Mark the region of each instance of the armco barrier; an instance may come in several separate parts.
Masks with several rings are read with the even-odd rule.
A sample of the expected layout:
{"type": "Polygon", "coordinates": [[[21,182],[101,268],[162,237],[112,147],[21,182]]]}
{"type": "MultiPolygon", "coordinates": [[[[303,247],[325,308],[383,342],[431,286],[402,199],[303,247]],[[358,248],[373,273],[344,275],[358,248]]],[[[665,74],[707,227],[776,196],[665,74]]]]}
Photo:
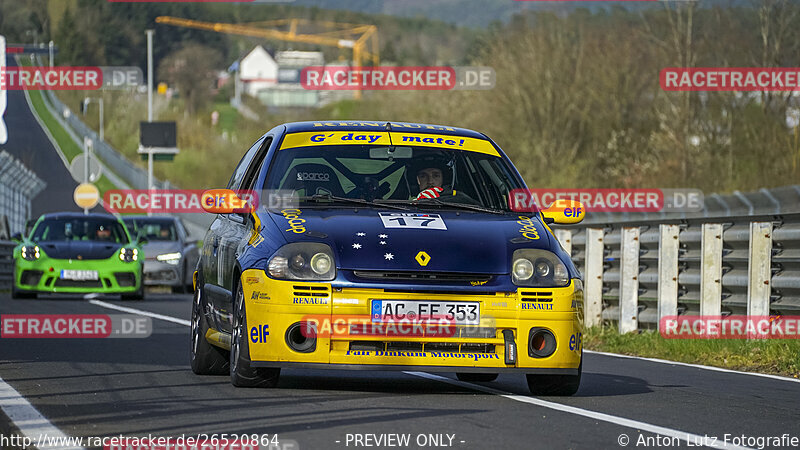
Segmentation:
{"type": "Polygon", "coordinates": [[[0,291],[5,290],[10,290],[13,280],[13,250],[16,244],[11,241],[0,241],[0,291]]]}
{"type": "Polygon", "coordinates": [[[679,218],[665,218],[607,223],[590,223],[577,227],[561,227],[555,230],[563,246],[571,253],[573,260],[583,275],[585,292],[585,318],[587,326],[615,324],[621,332],[657,328],[660,317],[679,314],[702,315],[795,315],[800,314],[800,212],[775,215],[756,215],[679,218]]]}

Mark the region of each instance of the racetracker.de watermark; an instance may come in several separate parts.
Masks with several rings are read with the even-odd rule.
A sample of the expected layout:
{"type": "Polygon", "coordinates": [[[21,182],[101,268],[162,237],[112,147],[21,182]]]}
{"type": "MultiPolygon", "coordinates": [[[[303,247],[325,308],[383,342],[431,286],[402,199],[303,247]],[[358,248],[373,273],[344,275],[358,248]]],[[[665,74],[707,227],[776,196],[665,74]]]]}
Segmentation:
{"type": "Polygon", "coordinates": [[[687,68],[670,67],[662,69],[659,76],[660,85],[663,91],[800,91],[800,68],[711,68],[707,67],[687,68]]]}
{"type": "Polygon", "coordinates": [[[252,190],[231,190],[221,189],[199,190],[154,190],[116,189],[105,191],[104,196],[104,207],[108,212],[115,213],[228,213],[232,212],[245,213],[252,208],[257,208],[261,205],[270,209],[278,209],[295,208],[299,205],[296,193],[292,190],[265,190],[260,193],[252,190]]]}
{"type": "Polygon", "coordinates": [[[704,197],[703,192],[697,189],[514,189],[509,194],[509,207],[512,211],[519,212],[539,211],[548,207],[558,200],[574,200],[582,203],[585,212],[695,212],[702,211],[704,206],[704,197]]]}
{"type": "Polygon", "coordinates": [[[144,316],[121,314],[70,314],[3,314],[0,318],[0,337],[5,338],[148,338],[152,332],[152,319],[144,316]]]}
{"type": "Polygon", "coordinates": [[[495,88],[495,70],[490,67],[464,66],[457,67],[439,66],[369,66],[359,67],[337,66],[307,66],[300,72],[300,82],[304,89],[311,90],[487,90],[495,88]]]}
{"type": "Polygon", "coordinates": [[[659,330],[662,337],[669,339],[800,339],[800,316],[710,316],[665,316],[660,319],[659,330]]]}
{"type": "Polygon", "coordinates": [[[11,90],[79,90],[122,89],[141,86],[144,78],[140,68],[133,66],[75,67],[65,66],[49,67],[4,67],[0,68],[0,89],[11,90]]]}

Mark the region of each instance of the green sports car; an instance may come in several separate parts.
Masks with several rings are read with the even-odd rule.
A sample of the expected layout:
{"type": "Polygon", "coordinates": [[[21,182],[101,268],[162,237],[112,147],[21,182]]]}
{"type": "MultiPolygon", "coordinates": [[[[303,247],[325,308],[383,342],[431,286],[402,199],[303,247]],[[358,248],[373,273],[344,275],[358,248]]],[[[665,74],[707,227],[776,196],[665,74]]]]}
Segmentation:
{"type": "Polygon", "coordinates": [[[35,298],[38,293],[80,293],[121,294],[123,299],[143,299],[142,269],[143,253],[140,247],[142,242],[134,241],[123,222],[111,215],[103,214],[56,213],[40,216],[27,237],[19,236],[20,244],[14,248],[14,283],[12,289],[12,298],[35,298]]]}

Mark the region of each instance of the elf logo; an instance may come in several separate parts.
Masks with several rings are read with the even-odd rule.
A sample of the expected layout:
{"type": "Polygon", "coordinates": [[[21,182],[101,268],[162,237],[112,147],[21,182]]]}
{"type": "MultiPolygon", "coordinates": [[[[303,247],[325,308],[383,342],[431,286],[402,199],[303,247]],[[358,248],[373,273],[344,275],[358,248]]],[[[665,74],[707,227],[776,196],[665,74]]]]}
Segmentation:
{"type": "Polygon", "coordinates": [[[269,335],[269,324],[263,324],[258,326],[252,327],[250,331],[250,339],[252,343],[266,343],[267,339],[269,335]]]}

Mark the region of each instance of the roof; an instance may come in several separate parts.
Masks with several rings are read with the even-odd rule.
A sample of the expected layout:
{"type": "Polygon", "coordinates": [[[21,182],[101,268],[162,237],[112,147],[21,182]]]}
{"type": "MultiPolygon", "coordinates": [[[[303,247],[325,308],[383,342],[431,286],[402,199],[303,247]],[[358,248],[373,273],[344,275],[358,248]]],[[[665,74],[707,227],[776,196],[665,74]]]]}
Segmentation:
{"type": "Polygon", "coordinates": [[[79,218],[100,219],[108,219],[116,221],[117,219],[116,217],[110,214],[102,213],[92,213],[86,214],[79,212],[58,212],[54,213],[47,213],[43,216],[48,219],[64,219],[79,218]]]}
{"type": "Polygon", "coordinates": [[[285,124],[287,133],[307,132],[318,131],[387,131],[386,124],[391,123],[391,131],[411,133],[422,133],[468,137],[479,139],[488,139],[484,134],[472,130],[450,126],[397,122],[375,121],[310,121],[306,122],[295,122],[285,124]]]}

